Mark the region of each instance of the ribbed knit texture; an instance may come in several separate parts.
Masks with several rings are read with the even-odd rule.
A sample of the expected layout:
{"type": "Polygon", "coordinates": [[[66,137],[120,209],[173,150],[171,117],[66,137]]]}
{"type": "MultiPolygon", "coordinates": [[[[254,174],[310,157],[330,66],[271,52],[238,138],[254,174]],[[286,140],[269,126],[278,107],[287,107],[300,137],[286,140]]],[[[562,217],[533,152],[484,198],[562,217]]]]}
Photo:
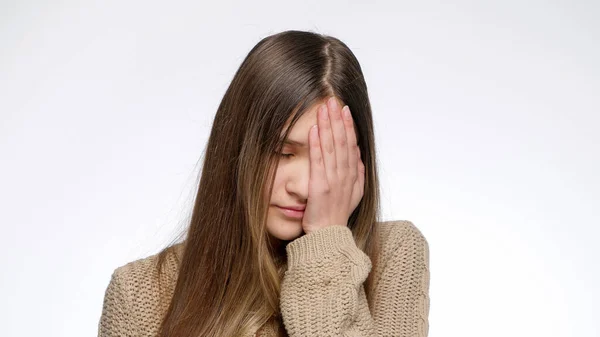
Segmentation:
{"type": "MultiPolygon", "coordinates": [[[[427,240],[410,221],[396,221],[378,222],[380,239],[377,249],[378,263],[373,270],[370,258],[357,247],[350,229],[344,226],[332,226],[323,228],[296,239],[287,245],[288,265],[281,287],[281,308],[284,326],[290,337],[309,336],[398,336],[424,337],[428,335],[429,295],[429,249],[427,240]],[[374,274],[373,290],[371,294],[373,306],[369,309],[363,284],[370,272],[374,274]]],[[[155,267],[157,255],[134,261],[118,268],[114,271],[105,293],[102,313],[98,327],[98,337],[127,336],[157,336],[160,323],[168,307],[168,300],[173,294],[177,273],[177,256],[181,256],[183,245],[177,244],[173,254],[168,256],[164,274],[158,275],[155,267]],[[161,289],[157,286],[159,278],[169,286],[161,289]]],[[[261,329],[256,333],[256,337],[269,337],[273,333],[267,329],[261,329]]]]}

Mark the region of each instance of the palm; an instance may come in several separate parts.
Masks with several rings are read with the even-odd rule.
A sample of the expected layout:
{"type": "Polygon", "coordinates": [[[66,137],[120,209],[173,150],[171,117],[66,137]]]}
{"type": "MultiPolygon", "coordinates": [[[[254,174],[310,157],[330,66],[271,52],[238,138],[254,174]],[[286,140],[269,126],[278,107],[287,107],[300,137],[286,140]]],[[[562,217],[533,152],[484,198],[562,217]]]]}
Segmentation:
{"type": "Polygon", "coordinates": [[[303,218],[302,224],[305,234],[321,228],[332,225],[347,225],[348,219],[350,215],[358,205],[364,193],[364,166],[360,157],[360,152],[357,146],[355,133],[352,118],[344,118],[338,103],[334,99],[328,101],[327,106],[319,109],[318,118],[318,129],[313,127],[309,133],[310,159],[310,175],[307,204],[303,218]]]}

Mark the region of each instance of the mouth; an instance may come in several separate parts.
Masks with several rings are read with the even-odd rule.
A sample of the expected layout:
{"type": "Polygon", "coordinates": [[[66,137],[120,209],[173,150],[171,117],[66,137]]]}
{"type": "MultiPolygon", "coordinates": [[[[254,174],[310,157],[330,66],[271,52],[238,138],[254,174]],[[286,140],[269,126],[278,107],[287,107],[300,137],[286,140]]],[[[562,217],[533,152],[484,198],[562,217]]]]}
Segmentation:
{"type": "Polygon", "coordinates": [[[304,214],[304,210],[299,210],[281,207],[280,206],[276,206],[284,215],[290,218],[299,219],[301,219],[302,218],[304,214]]]}

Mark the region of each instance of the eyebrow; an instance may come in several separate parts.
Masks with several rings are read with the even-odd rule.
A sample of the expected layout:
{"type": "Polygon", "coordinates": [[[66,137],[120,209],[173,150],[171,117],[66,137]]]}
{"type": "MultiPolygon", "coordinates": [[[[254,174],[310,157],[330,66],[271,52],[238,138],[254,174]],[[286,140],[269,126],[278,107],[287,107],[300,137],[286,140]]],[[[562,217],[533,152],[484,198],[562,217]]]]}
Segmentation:
{"type": "Polygon", "coordinates": [[[301,147],[306,147],[306,145],[305,143],[294,140],[289,139],[285,139],[284,142],[284,144],[296,146],[301,147]]]}

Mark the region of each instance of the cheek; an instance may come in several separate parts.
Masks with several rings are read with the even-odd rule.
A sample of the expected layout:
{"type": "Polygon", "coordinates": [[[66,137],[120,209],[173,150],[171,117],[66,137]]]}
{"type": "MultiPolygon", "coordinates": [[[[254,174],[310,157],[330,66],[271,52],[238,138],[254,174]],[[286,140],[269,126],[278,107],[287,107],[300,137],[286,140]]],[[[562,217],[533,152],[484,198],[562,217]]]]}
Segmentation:
{"type": "Polygon", "coordinates": [[[276,171],[275,176],[273,183],[273,190],[272,197],[280,193],[281,193],[281,189],[284,187],[285,181],[285,171],[281,165],[279,165],[276,171]]]}
{"type": "Polygon", "coordinates": [[[268,188],[265,189],[264,194],[267,200],[269,200],[272,202],[274,197],[279,193],[281,193],[277,191],[282,188],[281,187],[283,184],[283,179],[284,173],[282,169],[282,165],[277,165],[277,166],[274,170],[273,174],[275,175],[273,182],[273,186],[271,195],[267,197],[268,192],[269,194],[268,188]]]}

